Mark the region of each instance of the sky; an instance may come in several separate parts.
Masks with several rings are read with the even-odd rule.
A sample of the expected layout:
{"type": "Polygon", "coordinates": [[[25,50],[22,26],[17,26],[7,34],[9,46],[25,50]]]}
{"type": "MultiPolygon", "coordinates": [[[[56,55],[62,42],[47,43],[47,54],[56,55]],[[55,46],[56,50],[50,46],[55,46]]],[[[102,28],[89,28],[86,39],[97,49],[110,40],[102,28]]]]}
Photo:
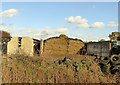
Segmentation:
{"type": "Polygon", "coordinates": [[[119,2],[119,0],[0,0],[3,2],[119,2]]]}
{"type": "Polygon", "coordinates": [[[82,39],[80,40],[87,41],[97,41],[101,39],[104,39],[109,40],[108,35],[112,33],[110,32],[118,31],[118,3],[116,2],[3,2],[2,5],[2,9],[0,12],[0,19],[2,19],[2,22],[0,22],[0,28],[3,30],[10,32],[12,36],[29,36],[38,39],[46,39],[50,37],[53,37],[58,36],[61,34],[66,34],[68,37],[82,39]]]}

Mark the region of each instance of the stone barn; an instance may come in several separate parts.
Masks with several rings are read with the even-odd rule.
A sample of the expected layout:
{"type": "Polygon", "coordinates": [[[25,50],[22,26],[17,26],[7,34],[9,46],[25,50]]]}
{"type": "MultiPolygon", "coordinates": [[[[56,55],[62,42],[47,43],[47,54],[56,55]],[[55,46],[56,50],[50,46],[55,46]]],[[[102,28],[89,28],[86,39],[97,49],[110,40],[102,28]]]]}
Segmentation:
{"type": "Polygon", "coordinates": [[[63,34],[62,34],[58,37],[53,37],[46,40],[44,40],[44,50],[43,48],[44,52],[44,53],[51,54],[57,54],[55,55],[60,54],[76,54],[84,45],[83,41],[82,40],[69,38],[65,35],[63,34]]]}
{"type": "Polygon", "coordinates": [[[8,55],[17,54],[15,53],[24,54],[30,56],[32,56],[36,54],[39,55],[40,45],[40,41],[39,40],[28,37],[15,37],[11,38],[12,39],[8,42],[7,49],[8,47],[7,53],[8,55]]]}

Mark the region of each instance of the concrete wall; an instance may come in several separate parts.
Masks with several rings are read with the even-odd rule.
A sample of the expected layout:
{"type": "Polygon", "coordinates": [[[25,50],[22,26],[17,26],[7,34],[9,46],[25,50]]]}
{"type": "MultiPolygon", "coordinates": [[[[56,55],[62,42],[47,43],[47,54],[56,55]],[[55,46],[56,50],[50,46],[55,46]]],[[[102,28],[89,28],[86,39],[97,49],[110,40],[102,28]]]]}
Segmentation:
{"type": "Polygon", "coordinates": [[[28,55],[33,56],[34,54],[34,46],[33,39],[29,37],[22,37],[21,48],[26,55],[28,55]]]}
{"type": "Polygon", "coordinates": [[[9,55],[19,53],[19,54],[23,54],[31,56],[35,55],[34,54],[34,46],[33,39],[29,37],[22,37],[21,42],[20,48],[19,45],[18,41],[19,43],[18,37],[14,37],[12,38],[11,39],[8,43],[7,48],[7,54],[9,55]]]}
{"type": "Polygon", "coordinates": [[[102,53],[101,51],[102,55],[103,56],[110,56],[110,51],[112,47],[112,44],[109,42],[103,42],[101,43],[102,45],[102,53]]]}
{"type": "Polygon", "coordinates": [[[106,41],[102,42],[91,42],[87,44],[87,54],[93,55],[92,54],[99,56],[109,56],[111,48],[111,43],[109,42],[106,41]]]}
{"type": "Polygon", "coordinates": [[[18,37],[15,37],[11,38],[12,39],[8,42],[7,49],[7,53],[8,55],[15,54],[17,52],[18,48],[18,37]]]}

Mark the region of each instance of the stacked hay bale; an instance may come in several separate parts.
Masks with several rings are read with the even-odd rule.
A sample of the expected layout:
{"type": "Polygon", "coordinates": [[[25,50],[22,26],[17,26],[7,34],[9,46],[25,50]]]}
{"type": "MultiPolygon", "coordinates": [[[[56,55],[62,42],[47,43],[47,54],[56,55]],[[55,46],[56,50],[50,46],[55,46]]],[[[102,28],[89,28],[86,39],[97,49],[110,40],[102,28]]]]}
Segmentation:
{"type": "Polygon", "coordinates": [[[75,39],[73,39],[69,38],[68,53],[71,54],[76,54],[84,45],[84,44],[81,40],[75,39]]]}
{"type": "Polygon", "coordinates": [[[68,46],[67,37],[63,36],[58,36],[60,37],[56,37],[50,38],[46,40],[45,39],[44,46],[44,53],[55,54],[67,54],[67,50],[68,46]]]}
{"type": "Polygon", "coordinates": [[[44,53],[48,54],[46,53],[51,54],[56,54],[54,55],[59,54],[76,54],[84,45],[84,44],[81,40],[69,38],[65,35],[63,34],[62,34],[58,37],[56,37],[50,38],[44,41],[44,53]]]}

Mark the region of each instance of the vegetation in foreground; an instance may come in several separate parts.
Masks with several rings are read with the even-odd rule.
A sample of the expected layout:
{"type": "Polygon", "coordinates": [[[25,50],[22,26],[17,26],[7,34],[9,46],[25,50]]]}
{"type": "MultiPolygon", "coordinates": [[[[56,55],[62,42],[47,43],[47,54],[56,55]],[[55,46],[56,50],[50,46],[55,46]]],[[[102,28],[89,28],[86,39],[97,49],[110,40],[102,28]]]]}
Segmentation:
{"type": "Polygon", "coordinates": [[[116,83],[120,82],[120,80],[116,75],[112,75],[108,74],[109,75],[104,75],[101,71],[100,67],[98,65],[94,60],[94,57],[90,56],[74,55],[57,55],[59,56],[51,55],[44,55],[41,57],[36,57],[38,56],[31,57],[23,55],[20,55],[16,54],[18,55],[4,56],[3,55],[2,64],[2,74],[3,72],[2,78],[2,82],[5,83],[116,83]]]}

